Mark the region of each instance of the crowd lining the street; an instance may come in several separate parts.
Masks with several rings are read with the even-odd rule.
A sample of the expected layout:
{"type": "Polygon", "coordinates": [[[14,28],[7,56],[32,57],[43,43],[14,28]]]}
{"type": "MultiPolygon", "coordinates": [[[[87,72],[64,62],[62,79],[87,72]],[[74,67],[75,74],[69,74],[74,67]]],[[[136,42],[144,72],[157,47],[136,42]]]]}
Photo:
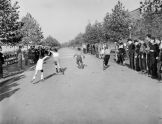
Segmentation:
{"type": "Polygon", "coordinates": [[[120,43],[116,45],[117,53],[116,51],[116,56],[117,62],[120,61],[119,58],[122,58],[121,63],[124,64],[125,60],[125,58],[128,58],[129,60],[129,66],[130,68],[139,72],[140,70],[143,74],[147,74],[150,77],[154,79],[162,80],[161,79],[161,75],[162,57],[162,42],[160,39],[153,37],[149,34],[147,34],[145,39],[137,39],[133,41],[132,39],[128,39],[127,43],[125,46],[121,41],[120,43]]]}
{"type": "Polygon", "coordinates": [[[119,64],[123,65],[127,65],[132,69],[136,71],[140,72],[143,74],[147,74],[150,78],[161,80],[161,76],[162,58],[162,40],[159,39],[151,36],[150,34],[147,34],[145,38],[143,39],[134,39],[136,40],[128,39],[125,43],[121,41],[117,42],[115,42],[115,49],[113,49],[106,43],[94,44],[83,44],[82,46],[84,54],[85,53],[89,53],[93,55],[96,55],[97,58],[102,58],[104,59],[105,54],[104,56],[106,46],[108,46],[108,49],[110,49],[110,51],[114,50],[115,54],[115,61],[119,64]]]}
{"type": "MultiPolygon", "coordinates": [[[[127,59],[129,63],[127,63],[131,69],[141,72],[144,74],[148,74],[148,76],[154,79],[156,79],[161,80],[161,76],[162,58],[162,41],[159,39],[153,37],[149,34],[148,34],[145,39],[137,39],[135,40],[129,39],[124,43],[120,41],[119,42],[115,42],[115,50],[114,48],[115,56],[115,60],[118,64],[125,65],[126,65],[127,59]]],[[[50,49],[49,47],[44,47],[40,46],[36,48],[35,46],[31,46],[29,50],[27,51],[22,51],[22,46],[19,46],[19,48],[16,55],[17,61],[17,66],[21,71],[23,68],[23,60],[25,65],[32,64],[36,64],[40,57],[44,57],[47,55],[51,54],[50,49]]],[[[107,66],[110,58],[110,54],[112,50],[112,48],[106,43],[98,43],[94,44],[84,44],[82,45],[83,53],[89,53],[93,55],[96,55],[97,58],[103,59],[104,65],[107,66]]],[[[0,52],[0,78],[4,77],[3,76],[3,70],[4,58],[5,58],[2,53],[0,52]]],[[[2,52],[2,47],[0,49],[2,52]]]]}

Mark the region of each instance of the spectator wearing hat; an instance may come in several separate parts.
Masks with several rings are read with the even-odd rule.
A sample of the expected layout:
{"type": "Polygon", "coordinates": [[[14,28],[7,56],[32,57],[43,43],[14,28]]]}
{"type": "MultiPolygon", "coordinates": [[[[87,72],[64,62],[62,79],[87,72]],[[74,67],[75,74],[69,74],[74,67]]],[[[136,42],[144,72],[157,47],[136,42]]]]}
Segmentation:
{"type": "Polygon", "coordinates": [[[130,67],[131,69],[135,69],[134,59],[135,53],[135,45],[131,39],[128,39],[127,43],[128,41],[128,53],[129,57],[130,67]]]}
{"type": "Polygon", "coordinates": [[[39,50],[37,48],[36,49],[34,45],[34,64],[36,64],[39,58],[39,50]]]}
{"type": "Polygon", "coordinates": [[[156,61],[157,53],[155,39],[153,38],[151,38],[150,43],[150,67],[151,77],[153,78],[157,78],[157,62],[156,61]]]}
{"type": "Polygon", "coordinates": [[[120,42],[119,44],[118,55],[118,59],[117,63],[122,64],[123,65],[125,53],[124,45],[123,42],[120,42]]]}
{"type": "Polygon", "coordinates": [[[29,62],[30,64],[34,62],[33,58],[34,60],[34,51],[32,46],[31,45],[28,51],[28,56],[29,62]]]}
{"type": "Polygon", "coordinates": [[[146,47],[147,47],[146,43],[142,40],[140,42],[141,46],[140,44],[140,68],[142,72],[142,73],[146,73],[147,68],[146,65],[146,47]]]}
{"type": "Polygon", "coordinates": [[[24,58],[22,50],[22,46],[19,46],[19,48],[17,52],[18,66],[19,70],[22,70],[24,68],[22,66],[22,62],[24,58]]]}
{"type": "Polygon", "coordinates": [[[138,40],[134,40],[135,46],[135,69],[136,71],[140,71],[140,45],[138,40]]]}
{"type": "Polygon", "coordinates": [[[147,60],[146,58],[147,62],[147,70],[148,76],[151,76],[151,60],[150,55],[151,51],[150,53],[150,48],[152,45],[151,46],[151,41],[152,39],[150,34],[148,34],[146,35],[146,39],[147,43],[146,41],[147,47],[146,49],[147,53],[146,51],[147,55],[146,56],[147,60]]]}
{"type": "Polygon", "coordinates": [[[2,52],[2,47],[0,45],[0,78],[3,78],[3,70],[4,58],[2,52]]]}
{"type": "Polygon", "coordinates": [[[154,69],[153,74],[153,78],[157,78],[158,77],[157,70],[158,70],[157,66],[158,62],[158,58],[160,51],[159,47],[160,43],[161,42],[157,39],[154,39],[154,57],[155,61],[153,67],[154,69]]]}
{"type": "Polygon", "coordinates": [[[158,80],[161,80],[161,74],[162,60],[162,41],[160,41],[159,50],[160,50],[159,53],[157,61],[157,68],[158,80]]]}

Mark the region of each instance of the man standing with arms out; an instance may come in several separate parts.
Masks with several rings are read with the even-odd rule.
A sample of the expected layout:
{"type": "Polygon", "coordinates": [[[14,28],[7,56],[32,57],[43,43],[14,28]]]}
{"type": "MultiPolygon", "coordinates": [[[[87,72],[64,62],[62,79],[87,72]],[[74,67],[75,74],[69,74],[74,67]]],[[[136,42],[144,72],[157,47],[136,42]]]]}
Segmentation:
{"type": "Polygon", "coordinates": [[[1,54],[2,50],[2,47],[0,45],[0,79],[3,78],[3,70],[4,58],[2,52],[1,54]]]}

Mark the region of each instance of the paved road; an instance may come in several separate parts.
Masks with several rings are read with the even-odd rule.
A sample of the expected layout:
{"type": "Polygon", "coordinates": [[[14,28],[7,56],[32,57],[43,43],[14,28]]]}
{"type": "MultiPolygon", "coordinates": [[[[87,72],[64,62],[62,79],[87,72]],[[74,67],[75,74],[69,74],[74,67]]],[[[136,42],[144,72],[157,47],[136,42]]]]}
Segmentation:
{"type": "MultiPolygon", "coordinates": [[[[16,77],[6,82],[1,86],[0,93],[0,124],[161,124],[162,122],[160,118],[162,117],[160,111],[160,104],[162,96],[160,92],[162,93],[162,90],[160,91],[162,85],[158,82],[136,72],[131,70],[126,67],[120,66],[112,61],[110,62],[110,66],[107,70],[103,71],[102,68],[102,61],[94,57],[95,56],[86,55],[85,63],[87,66],[82,70],[78,69],[75,64],[75,60],[72,58],[75,52],[74,50],[68,49],[62,49],[58,52],[60,52],[62,60],[61,62],[62,66],[67,68],[64,75],[54,75],[55,70],[51,58],[47,61],[44,67],[45,75],[46,79],[44,82],[40,82],[36,84],[31,84],[30,81],[34,72],[33,70],[28,71],[23,74],[16,77]]],[[[37,78],[36,82],[39,80],[37,78]]]]}

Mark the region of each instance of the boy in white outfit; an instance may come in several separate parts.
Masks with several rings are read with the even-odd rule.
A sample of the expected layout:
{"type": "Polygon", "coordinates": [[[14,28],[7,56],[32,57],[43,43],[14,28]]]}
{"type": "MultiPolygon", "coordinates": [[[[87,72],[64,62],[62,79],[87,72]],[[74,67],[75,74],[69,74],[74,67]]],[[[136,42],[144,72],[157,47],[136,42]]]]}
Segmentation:
{"type": "Polygon", "coordinates": [[[46,57],[40,56],[38,61],[37,62],[34,76],[33,77],[32,82],[35,80],[36,76],[39,71],[41,72],[41,80],[44,80],[43,71],[43,66],[44,60],[48,57],[50,56],[44,56],[46,57]]]}
{"type": "Polygon", "coordinates": [[[56,70],[56,73],[63,72],[60,66],[60,61],[59,54],[57,49],[54,49],[54,51],[49,51],[51,52],[53,57],[56,70]]]}

